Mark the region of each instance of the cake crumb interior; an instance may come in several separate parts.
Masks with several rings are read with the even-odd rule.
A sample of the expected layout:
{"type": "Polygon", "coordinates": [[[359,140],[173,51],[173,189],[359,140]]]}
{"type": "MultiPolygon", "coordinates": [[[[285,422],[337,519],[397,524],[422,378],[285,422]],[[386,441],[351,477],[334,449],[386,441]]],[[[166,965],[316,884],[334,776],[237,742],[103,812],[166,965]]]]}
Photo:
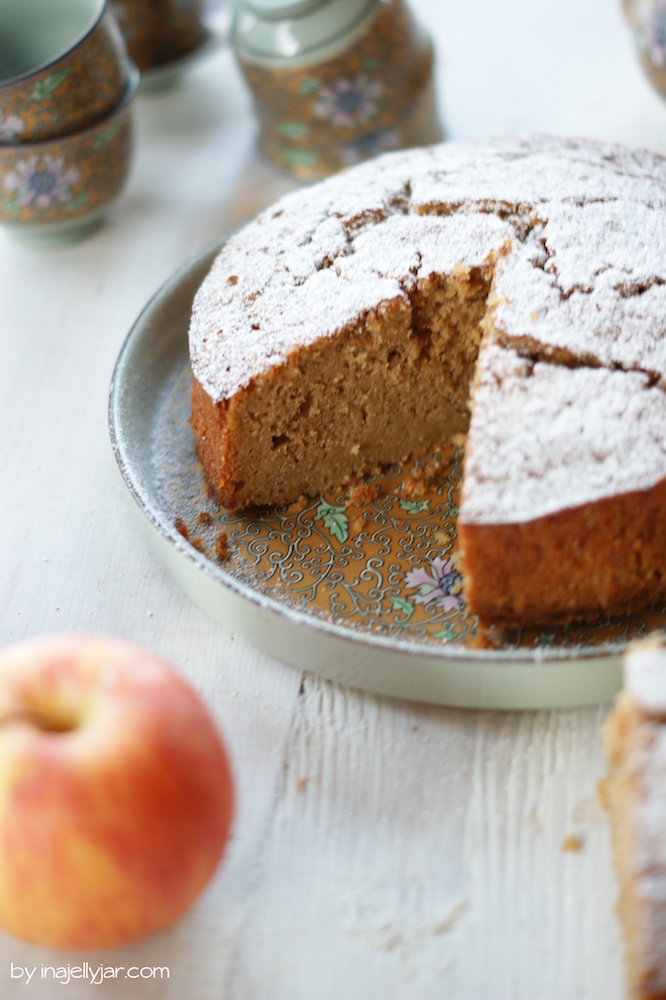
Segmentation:
{"type": "MultiPolygon", "coordinates": [[[[249,387],[220,410],[230,446],[223,458],[224,465],[222,501],[238,510],[250,505],[285,503],[299,496],[340,488],[377,467],[426,455],[469,427],[468,401],[492,277],[491,265],[447,277],[438,275],[419,281],[408,297],[383,302],[360,322],[293,354],[281,368],[255,378],[249,387]]],[[[200,412],[195,395],[192,419],[200,412]]]]}

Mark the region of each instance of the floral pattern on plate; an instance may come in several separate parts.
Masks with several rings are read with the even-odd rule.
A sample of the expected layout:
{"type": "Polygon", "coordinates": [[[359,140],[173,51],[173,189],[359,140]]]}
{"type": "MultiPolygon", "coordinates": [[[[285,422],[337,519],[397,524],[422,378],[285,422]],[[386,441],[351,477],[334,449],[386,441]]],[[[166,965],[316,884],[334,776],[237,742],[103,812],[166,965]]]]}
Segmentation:
{"type": "MultiPolygon", "coordinates": [[[[445,454],[403,470],[398,464],[367,480],[363,488],[345,490],[293,504],[235,512],[218,506],[211,496],[194,450],[190,421],[191,372],[187,364],[170,389],[156,432],[154,462],[162,504],[175,529],[219,570],[282,605],[360,632],[425,645],[479,646],[475,619],[467,613],[457,552],[457,518],[463,451],[452,445],[445,454]]],[[[495,649],[618,646],[647,631],[666,627],[666,608],[652,608],[639,613],[576,626],[511,630],[493,629],[484,642],[495,649]]]]}

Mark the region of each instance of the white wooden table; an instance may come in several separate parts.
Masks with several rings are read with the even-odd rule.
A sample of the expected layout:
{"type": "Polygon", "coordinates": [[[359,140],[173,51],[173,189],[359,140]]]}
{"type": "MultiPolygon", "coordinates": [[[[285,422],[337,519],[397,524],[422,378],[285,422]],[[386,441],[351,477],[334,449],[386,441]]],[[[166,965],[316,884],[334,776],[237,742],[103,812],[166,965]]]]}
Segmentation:
{"type": "MultiPolygon", "coordinates": [[[[229,52],[220,52],[192,72],[177,90],[137,101],[138,152],[130,186],[101,231],[81,245],[41,254],[21,250],[0,234],[0,569],[0,640],[5,643],[40,633],[70,629],[102,631],[143,643],[173,663],[203,694],[226,735],[238,784],[238,809],[230,852],[212,884],[195,908],[175,928],[131,947],[86,956],[35,949],[0,934],[0,997],[163,997],[181,1000],[521,1000],[618,999],[624,994],[607,821],[597,801],[597,783],[605,770],[598,731],[609,708],[511,714],[450,710],[392,701],[334,686],[273,661],[207,618],[178,590],[145,545],[112,455],[107,428],[107,394],[114,361],[130,325],[155,289],[192,253],[296,184],[257,159],[250,99],[229,52]],[[84,957],[93,966],[167,967],[170,978],[109,979],[102,986],[74,980],[60,987],[41,979],[41,965],[79,964],[84,957]],[[11,963],[37,969],[31,983],[11,978],[11,963]],[[562,849],[568,835],[581,839],[580,851],[562,849]]],[[[666,153],[666,109],[644,81],[617,0],[560,0],[552,5],[525,0],[412,0],[436,41],[441,112],[450,138],[539,131],[592,136],[646,145],[666,153]]]]}

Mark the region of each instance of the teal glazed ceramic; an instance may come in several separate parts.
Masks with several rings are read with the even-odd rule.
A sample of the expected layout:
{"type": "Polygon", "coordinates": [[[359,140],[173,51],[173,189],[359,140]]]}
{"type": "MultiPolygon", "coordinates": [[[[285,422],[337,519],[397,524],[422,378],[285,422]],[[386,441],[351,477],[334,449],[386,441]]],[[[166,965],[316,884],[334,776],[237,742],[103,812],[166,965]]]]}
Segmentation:
{"type": "Polygon", "coordinates": [[[73,134],[33,144],[0,145],[0,222],[15,239],[35,245],[54,245],[79,239],[94,229],[111,203],[122,191],[128,178],[133,146],[131,105],[138,88],[139,72],[132,66],[124,97],[113,113],[89,128],[73,134]]]}
{"type": "Polygon", "coordinates": [[[125,40],[130,57],[140,70],[150,70],[166,65],[180,59],[200,46],[205,40],[207,32],[203,19],[203,0],[111,0],[111,5],[125,40]]]}
{"type": "Polygon", "coordinates": [[[122,100],[128,85],[128,60],[123,38],[105,0],[1,0],[0,33],[0,144],[32,143],[70,134],[94,124],[109,115],[122,100]]]}

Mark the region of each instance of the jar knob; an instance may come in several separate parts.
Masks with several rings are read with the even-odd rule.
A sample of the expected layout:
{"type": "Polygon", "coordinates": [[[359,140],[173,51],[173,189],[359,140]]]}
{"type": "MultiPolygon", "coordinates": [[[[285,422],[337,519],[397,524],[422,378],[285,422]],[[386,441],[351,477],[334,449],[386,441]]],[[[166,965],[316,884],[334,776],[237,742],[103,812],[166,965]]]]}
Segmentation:
{"type": "Polygon", "coordinates": [[[258,15],[268,19],[278,19],[299,17],[311,12],[329,2],[329,0],[246,0],[246,7],[258,15]]]}

